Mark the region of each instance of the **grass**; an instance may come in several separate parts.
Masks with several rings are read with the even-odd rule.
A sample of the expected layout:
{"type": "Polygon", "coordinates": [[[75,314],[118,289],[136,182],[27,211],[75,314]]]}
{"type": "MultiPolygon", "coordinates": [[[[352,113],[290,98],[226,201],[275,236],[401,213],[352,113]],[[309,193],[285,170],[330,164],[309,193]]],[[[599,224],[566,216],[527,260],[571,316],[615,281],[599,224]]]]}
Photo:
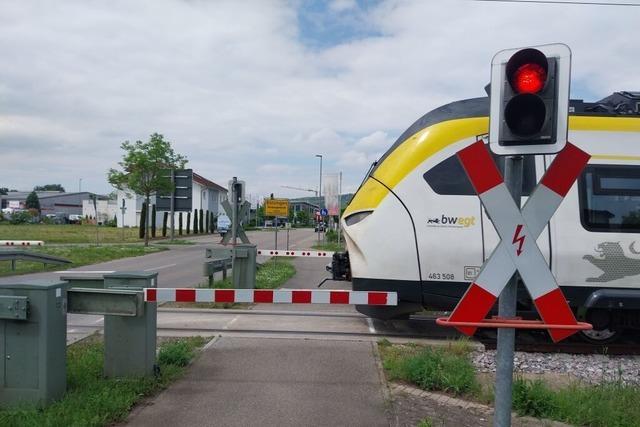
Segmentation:
{"type": "Polygon", "coordinates": [[[158,361],[160,368],[160,374],[154,377],[136,378],[108,379],[103,378],[103,344],[95,339],[82,341],[67,348],[67,392],[64,397],[43,409],[32,406],[25,406],[0,410],[0,426],[104,426],[124,421],[132,407],[143,398],[157,393],[182,375],[186,366],[194,357],[198,348],[204,346],[205,340],[199,336],[165,343],[160,346],[158,361]]]}
{"type": "Polygon", "coordinates": [[[86,245],[82,246],[34,247],[28,249],[29,252],[35,252],[47,254],[71,260],[73,264],[59,265],[47,265],[45,268],[42,263],[19,261],[16,262],[16,270],[12,272],[10,260],[0,263],[0,276],[7,276],[17,274],[22,274],[45,271],[54,271],[70,267],[75,267],[103,262],[121,258],[131,257],[144,255],[161,251],[167,249],[160,247],[145,247],[141,245],[121,245],[93,246],[86,245]]]}
{"type": "Polygon", "coordinates": [[[639,386],[624,385],[620,383],[606,383],[598,385],[582,385],[576,384],[557,390],[552,390],[540,380],[535,381],[516,379],[514,386],[513,408],[521,415],[528,415],[541,418],[547,418],[565,422],[576,425],[587,425],[597,427],[611,427],[638,426],[640,422],[640,390],[639,386]]]}
{"type": "MultiPolygon", "coordinates": [[[[577,383],[558,389],[553,389],[540,380],[535,381],[516,378],[513,389],[513,408],[520,415],[551,419],[577,425],[585,425],[597,427],[627,427],[640,425],[640,387],[619,383],[605,383],[597,385],[588,385],[577,383]]],[[[444,347],[429,347],[412,344],[393,345],[386,339],[378,342],[384,368],[388,379],[409,382],[425,390],[444,391],[457,396],[462,396],[487,403],[493,403],[493,390],[484,390],[479,383],[473,366],[470,360],[471,346],[464,340],[453,342],[444,347]]]]}
{"type": "MultiPolygon", "coordinates": [[[[38,224],[27,224],[13,225],[6,223],[0,223],[0,240],[41,240],[48,244],[59,244],[84,243],[95,244],[96,240],[96,225],[91,225],[68,224],[64,225],[38,224]]],[[[139,230],[137,227],[121,228],[102,226],[98,226],[98,237],[100,243],[139,243],[145,240],[139,238],[139,230]]],[[[168,238],[162,237],[162,228],[158,227],[156,237],[149,240],[155,242],[166,242],[168,238]]],[[[200,236],[205,234],[192,234],[189,236],[200,236]]],[[[178,236],[177,229],[175,235],[178,236]]],[[[188,237],[184,235],[181,237],[188,237]]]]}
{"type": "Polygon", "coordinates": [[[194,245],[197,243],[188,240],[182,239],[175,239],[172,241],[168,239],[167,240],[155,241],[154,240],[154,244],[165,245],[194,245]]]}
{"type": "Polygon", "coordinates": [[[271,259],[260,266],[257,271],[256,276],[256,289],[277,289],[296,274],[295,268],[287,259],[271,259]]]}
{"type": "Polygon", "coordinates": [[[465,340],[452,343],[445,347],[436,347],[420,346],[415,344],[393,345],[386,340],[381,340],[379,346],[385,371],[391,380],[401,380],[415,384],[423,389],[449,392],[457,396],[466,395],[472,396],[480,394],[480,385],[476,377],[475,370],[470,359],[471,348],[465,340]]]}
{"type": "MultiPolygon", "coordinates": [[[[64,225],[28,224],[15,225],[4,224],[0,224],[0,240],[43,240],[46,244],[59,243],[96,243],[96,225],[89,225],[70,224],[64,225]]],[[[123,239],[123,228],[107,227],[100,226],[98,230],[99,242],[105,243],[141,242],[141,240],[138,236],[138,228],[124,228],[124,241],[123,239]]]]}
{"type": "MultiPolygon", "coordinates": [[[[259,266],[256,275],[256,289],[275,289],[280,287],[288,280],[296,274],[295,267],[287,259],[272,259],[259,266]]],[[[161,306],[168,308],[198,308],[202,309],[225,308],[239,308],[248,306],[248,304],[240,303],[166,303],[161,306]]],[[[213,288],[220,289],[229,289],[233,288],[233,284],[230,278],[215,282],[213,288]]],[[[204,283],[202,287],[208,287],[208,283],[204,283]]]]}
{"type": "Polygon", "coordinates": [[[328,242],[324,243],[318,243],[313,245],[312,248],[318,250],[336,252],[343,251],[345,250],[344,245],[332,242],[328,242]]]}

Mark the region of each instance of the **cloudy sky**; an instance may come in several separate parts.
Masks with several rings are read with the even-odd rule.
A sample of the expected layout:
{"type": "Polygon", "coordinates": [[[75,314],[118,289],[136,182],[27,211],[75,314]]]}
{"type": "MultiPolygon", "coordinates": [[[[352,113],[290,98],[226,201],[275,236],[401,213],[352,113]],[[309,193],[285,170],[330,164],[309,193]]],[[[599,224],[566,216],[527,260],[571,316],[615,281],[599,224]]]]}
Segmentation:
{"type": "Polygon", "coordinates": [[[300,197],[310,194],[280,187],[286,185],[317,189],[319,162],[314,154],[323,154],[323,172],[344,172],[343,190],[355,190],[370,165],[414,120],[435,107],[457,99],[483,96],[493,54],[499,49],[563,41],[573,50],[572,97],[596,100],[618,90],[640,90],[637,26],[640,21],[640,7],[563,5],[452,0],[217,1],[192,0],[102,1],[18,1],[0,0],[0,186],[26,190],[45,183],[61,183],[69,191],[76,191],[82,178],[82,189],[102,193],[111,191],[105,173],[121,159],[121,142],[146,139],[153,132],[163,133],[197,173],[224,185],[234,175],[246,180],[253,197],[273,192],[280,196],[300,197]]]}

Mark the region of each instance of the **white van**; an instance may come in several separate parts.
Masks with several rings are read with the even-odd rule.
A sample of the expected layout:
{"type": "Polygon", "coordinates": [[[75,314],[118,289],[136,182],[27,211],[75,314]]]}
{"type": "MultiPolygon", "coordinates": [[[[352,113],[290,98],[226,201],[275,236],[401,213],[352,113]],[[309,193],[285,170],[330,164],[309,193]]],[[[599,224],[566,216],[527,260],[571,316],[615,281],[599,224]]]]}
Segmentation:
{"type": "Polygon", "coordinates": [[[223,215],[218,216],[217,221],[217,231],[221,234],[219,235],[224,236],[230,229],[231,225],[231,221],[228,216],[227,216],[223,214],[223,215]]]}

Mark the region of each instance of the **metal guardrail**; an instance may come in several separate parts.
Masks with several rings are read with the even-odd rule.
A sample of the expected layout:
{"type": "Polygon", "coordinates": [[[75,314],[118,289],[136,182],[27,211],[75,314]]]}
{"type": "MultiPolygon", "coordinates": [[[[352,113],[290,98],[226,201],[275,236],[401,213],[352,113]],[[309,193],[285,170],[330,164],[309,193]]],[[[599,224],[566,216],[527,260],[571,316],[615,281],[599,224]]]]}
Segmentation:
{"type": "Polygon", "coordinates": [[[45,264],[70,264],[73,262],[67,259],[46,254],[21,250],[10,250],[0,249],[0,261],[11,261],[11,268],[14,272],[16,268],[16,261],[20,260],[25,261],[36,262],[45,264]]]}
{"type": "Polygon", "coordinates": [[[205,276],[208,276],[209,284],[210,287],[213,287],[214,283],[214,274],[217,272],[222,272],[223,276],[223,280],[227,280],[227,270],[232,267],[232,257],[226,258],[219,258],[209,259],[205,261],[204,266],[203,272],[205,276]]]}

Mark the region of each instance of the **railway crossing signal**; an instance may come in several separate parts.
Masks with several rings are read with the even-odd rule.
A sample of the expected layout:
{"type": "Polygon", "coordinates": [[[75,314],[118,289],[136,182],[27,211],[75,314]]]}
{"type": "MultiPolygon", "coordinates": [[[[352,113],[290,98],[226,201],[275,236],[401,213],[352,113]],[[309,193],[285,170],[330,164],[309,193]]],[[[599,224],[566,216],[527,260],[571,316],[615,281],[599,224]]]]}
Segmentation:
{"type": "Polygon", "coordinates": [[[560,328],[550,328],[549,333],[555,342],[570,336],[579,329],[578,324],[543,256],[537,244],[536,240],[589,160],[590,156],[570,143],[558,154],[539,184],[521,211],[515,203],[501,175],[484,143],[479,141],[458,152],[458,156],[493,223],[501,239],[498,245],[447,321],[466,335],[472,335],[477,327],[472,324],[483,321],[509,280],[517,270],[525,284],[544,323],[548,325],[575,325],[576,329],[560,328]],[[466,326],[459,324],[467,322],[466,326]]]}
{"type": "Polygon", "coordinates": [[[492,60],[490,103],[490,126],[489,139],[492,151],[499,155],[528,154],[547,154],[559,152],[567,142],[571,52],[568,46],[561,44],[552,44],[519,49],[509,49],[498,52],[492,60]]]}

